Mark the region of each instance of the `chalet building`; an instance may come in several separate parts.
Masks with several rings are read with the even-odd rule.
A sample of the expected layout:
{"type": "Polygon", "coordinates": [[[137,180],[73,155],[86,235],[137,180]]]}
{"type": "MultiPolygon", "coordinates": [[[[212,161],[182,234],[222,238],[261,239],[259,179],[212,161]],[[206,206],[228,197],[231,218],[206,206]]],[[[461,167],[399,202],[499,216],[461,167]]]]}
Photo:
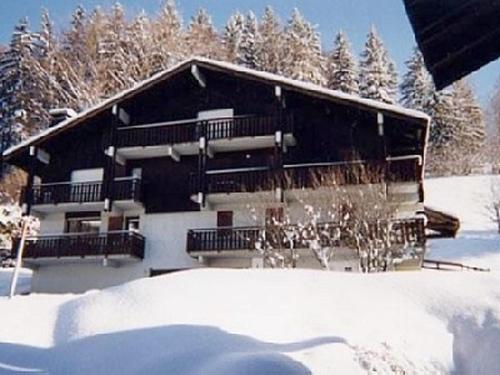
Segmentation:
{"type": "MultiPolygon", "coordinates": [[[[25,241],[24,264],[34,269],[33,290],[39,292],[79,292],[94,288],[102,288],[151,275],[202,266],[246,268],[264,266],[259,253],[253,249],[257,233],[265,228],[266,220],[279,214],[284,202],[293,207],[297,191],[316,191],[310,174],[335,171],[344,185],[380,184],[399,209],[394,217],[402,245],[409,239],[417,246],[424,247],[423,167],[429,119],[425,114],[225,63],[195,57],[161,73],[79,114],[54,112],[62,121],[4,153],[4,160],[26,171],[28,176],[21,198],[25,212],[40,217],[40,234],[25,241]],[[364,182],[349,170],[376,165],[381,173],[364,182]],[[249,211],[250,205],[258,208],[258,220],[249,211]],[[292,182],[285,186],[282,182],[285,173],[292,182]]],[[[348,255],[339,268],[355,271],[356,265],[348,255]]],[[[299,267],[319,267],[317,262],[304,256],[299,267]]]]}

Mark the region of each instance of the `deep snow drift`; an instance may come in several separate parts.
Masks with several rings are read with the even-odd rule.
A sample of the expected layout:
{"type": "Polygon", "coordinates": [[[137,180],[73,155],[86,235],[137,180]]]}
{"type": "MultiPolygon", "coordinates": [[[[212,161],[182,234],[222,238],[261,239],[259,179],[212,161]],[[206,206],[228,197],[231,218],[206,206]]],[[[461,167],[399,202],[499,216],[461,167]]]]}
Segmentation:
{"type": "Polygon", "coordinates": [[[92,292],[80,297],[35,295],[0,301],[3,321],[0,330],[0,370],[47,371],[54,374],[140,374],[301,374],[311,372],[316,374],[397,373],[413,374],[434,373],[499,374],[500,370],[498,351],[500,340],[500,278],[498,274],[423,272],[363,275],[309,271],[233,270],[197,270],[151,279],[145,279],[100,292],[92,292]]]}
{"type": "Polygon", "coordinates": [[[430,271],[365,275],[301,270],[286,271],[266,270],[203,270],[187,271],[152,279],[146,279],[98,292],[90,292],[82,296],[66,295],[53,296],[43,295],[18,296],[11,300],[0,298],[0,373],[17,373],[23,371],[48,372],[52,374],[298,374],[308,373],[321,374],[424,374],[443,373],[466,374],[500,374],[500,242],[500,238],[477,201],[485,198],[489,189],[488,176],[429,180],[427,184],[427,199],[432,206],[455,213],[463,220],[463,230],[458,239],[431,241],[431,258],[462,260],[491,267],[491,273],[430,271]]]}

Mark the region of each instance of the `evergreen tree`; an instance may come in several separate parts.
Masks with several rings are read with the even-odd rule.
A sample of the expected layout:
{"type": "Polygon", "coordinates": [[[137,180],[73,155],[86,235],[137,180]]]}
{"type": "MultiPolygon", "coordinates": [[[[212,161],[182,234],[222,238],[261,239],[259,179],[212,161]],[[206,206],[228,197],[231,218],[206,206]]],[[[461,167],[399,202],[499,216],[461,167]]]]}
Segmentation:
{"type": "Polygon", "coordinates": [[[70,107],[76,110],[82,109],[96,102],[98,98],[98,94],[95,88],[97,71],[95,67],[96,63],[96,47],[91,45],[89,35],[89,23],[86,16],[85,10],[80,6],[73,12],[70,28],[64,32],[61,40],[60,47],[56,54],[54,75],[57,84],[65,94],[64,101],[64,106],[70,107]]]}
{"type": "Polygon", "coordinates": [[[472,156],[479,153],[484,145],[486,130],[482,110],[476,99],[473,91],[468,81],[464,79],[453,83],[453,90],[454,108],[456,113],[456,117],[458,121],[456,140],[462,152],[472,156]]]}
{"type": "Polygon", "coordinates": [[[192,18],[188,28],[186,39],[188,48],[188,52],[190,56],[201,56],[209,58],[217,58],[222,55],[222,49],[221,51],[218,35],[212,23],[212,21],[206,10],[200,8],[192,18]]]}
{"type": "Polygon", "coordinates": [[[297,80],[308,81],[317,84],[325,85],[324,70],[324,60],[321,49],[320,37],[313,26],[308,22],[304,18],[297,9],[294,9],[292,16],[286,27],[284,36],[285,50],[283,73],[287,76],[297,80]]]}
{"type": "Polygon", "coordinates": [[[35,60],[34,52],[36,47],[34,42],[37,36],[30,31],[27,19],[23,19],[16,25],[9,48],[3,55],[0,64],[0,127],[2,138],[2,150],[40,131],[47,125],[49,117],[40,100],[40,95],[38,79],[40,75],[38,71],[39,67],[32,64],[35,60]]]}
{"type": "Polygon", "coordinates": [[[415,47],[409,60],[407,60],[405,64],[407,69],[400,87],[401,95],[401,104],[408,108],[419,110],[431,115],[433,100],[435,89],[431,77],[426,68],[423,57],[419,49],[415,47]]]}
{"type": "Polygon", "coordinates": [[[378,35],[374,27],[372,27],[367,37],[364,50],[361,55],[360,68],[360,94],[364,97],[392,104],[395,103],[395,89],[397,86],[397,79],[395,65],[392,63],[381,39],[378,35]]]}
{"type": "Polygon", "coordinates": [[[271,7],[266,7],[259,26],[259,31],[260,37],[258,41],[257,52],[258,60],[257,64],[259,69],[265,71],[277,74],[281,74],[283,67],[284,45],[283,34],[280,23],[271,7]]]}
{"type": "Polygon", "coordinates": [[[156,19],[153,23],[152,32],[152,45],[150,49],[151,73],[157,72],[163,69],[166,69],[179,62],[186,56],[187,50],[183,39],[182,26],[182,20],[177,10],[176,4],[174,0],[167,0],[164,3],[156,19]]]}
{"type": "Polygon", "coordinates": [[[455,83],[450,89],[444,90],[435,94],[432,109],[432,123],[430,140],[429,159],[428,171],[435,175],[456,174],[460,175],[472,173],[473,168],[483,163],[483,148],[485,140],[485,126],[482,111],[475,98],[472,89],[466,80],[462,80],[455,83]]]}
{"type": "Polygon", "coordinates": [[[100,35],[100,39],[98,43],[98,80],[101,84],[100,91],[104,97],[108,97],[119,91],[129,87],[131,83],[126,75],[127,66],[129,62],[128,58],[129,48],[126,38],[126,24],[124,10],[120,3],[115,3],[112,8],[110,14],[105,19],[104,26],[100,35]]]}
{"type": "Polygon", "coordinates": [[[256,17],[253,12],[249,12],[246,17],[244,26],[241,38],[241,52],[237,63],[252,69],[256,69],[258,64],[257,49],[259,36],[258,33],[258,26],[256,17]]]}
{"type": "Polygon", "coordinates": [[[241,47],[243,31],[245,27],[245,17],[238,11],[230,17],[226,25],[224,32],[223,39],[223,43],[226,50],[227,58],[228,62],[236,63],[241,60],[241,47]]]}
{"type": "Polygon", "coordinates": [[[126,38],[128,45],[128,61],[125,74],[129,79],[131,81],[135,83],[148,77],[152,74],[153,70],[151,57],[152,53],[153,43],[151,32],[151,22],[143,10],[127,27],[126,34],[126,38]]]}
{"type": "Polygon", "coordinates": [[[335,38],[334,49],[328,59],[327,72],[328,87],[332,89],[341,91],[350,94],[359,94],[359,75],[355,59],[351,52],[351,48],[347,38],[343,32],[339,32],[335,38]]]}

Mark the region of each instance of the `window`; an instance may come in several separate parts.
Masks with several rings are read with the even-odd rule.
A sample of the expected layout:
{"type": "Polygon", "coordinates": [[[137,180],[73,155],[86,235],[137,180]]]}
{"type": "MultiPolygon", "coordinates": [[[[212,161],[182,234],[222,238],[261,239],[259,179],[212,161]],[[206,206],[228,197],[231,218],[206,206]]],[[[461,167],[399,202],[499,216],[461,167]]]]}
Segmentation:
{"type": "Polygon", "coordinates": [[[135,217],[126,217],[125,223],[125,227],[124,229],[128,231],[139,232],[140,228],[140,218],[137,216],[133,216],[135,217]]]}
{"type": "Polygon", "coordinates": [[[71,182],[75,183],[88,182],[95,182],[102,181],[103,177],[103,169],[101,168],[97,168],[93,169],[87,169],[75,170],[71,172],[71,182]]]}
{"type": "Polygon", "coordinates": [[[219,228],[223,228],[232,227],[233,225],[233,212],[231,211],[218,211],[217,214],[217,227],[219,228]]]}
{"type": "Polygon", "coordinates": [[[101,224],[101,220],[100,215],[93,213],[88,214],[72,215],[66,217],[65,230],[66,233],[99,233],[101,224]]]}

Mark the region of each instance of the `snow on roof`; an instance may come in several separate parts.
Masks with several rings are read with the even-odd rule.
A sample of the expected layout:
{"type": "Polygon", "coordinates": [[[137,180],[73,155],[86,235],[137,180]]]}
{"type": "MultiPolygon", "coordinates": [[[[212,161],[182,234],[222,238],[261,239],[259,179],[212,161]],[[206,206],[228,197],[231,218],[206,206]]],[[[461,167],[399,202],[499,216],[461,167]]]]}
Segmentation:
{"type": "Polygon", "coordinates": [[[356,104],[377,110],[385,111],[429,122],[430,120],[429,116],[422,112],[361,97],[334,90],[328,89],[318,85],[288,78],[275,74],[266,72],[258,71],[230,63],[213,60],[201,57],[194,57],[177,64],[169,69],[160,72],[138,83],[131,88],[123,91],[72,117],[65,120],[60,123],[37,134],[4,151],[3,156],[7,157],[27,147],[42,141],[50,136],[72,127],[89,117],[97,114],[132,95],[138,93],[178,71],[181,71],[193,64],[200,64],[206,68],[218,68],[225,71],[234,72],[266,81],[287,86],[291,89],[305,91],[311,94],[321,95],[327,98],[348,103],[356,104]]]}

